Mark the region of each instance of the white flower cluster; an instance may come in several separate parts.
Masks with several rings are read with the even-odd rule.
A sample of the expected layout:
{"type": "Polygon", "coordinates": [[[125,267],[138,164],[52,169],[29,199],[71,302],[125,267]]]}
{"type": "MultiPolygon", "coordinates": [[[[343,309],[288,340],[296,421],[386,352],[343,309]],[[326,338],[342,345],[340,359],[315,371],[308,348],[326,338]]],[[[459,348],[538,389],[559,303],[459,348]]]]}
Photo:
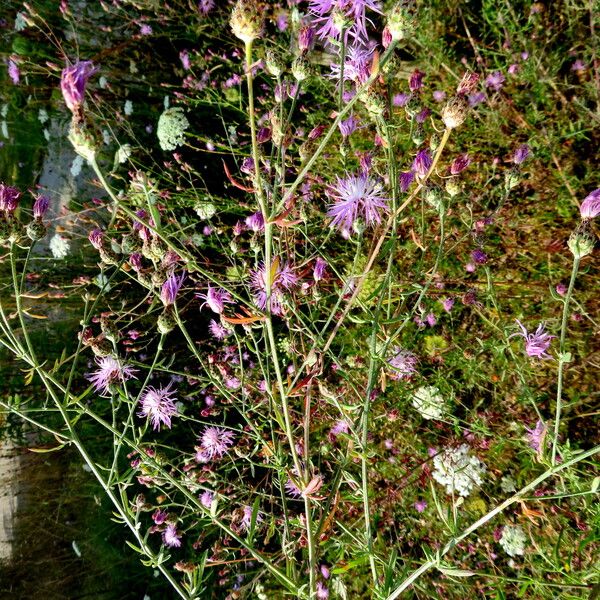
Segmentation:
{"type": "Polygon", "coordinates": [[[49,243],[49,247],[55,259],[63,259],[69,254],[70,248],[70,243],[68,239],[64,237],[57,233],[51,238],[49,243]]]}
{"type": "Polygon", "coordinates": [[[506,525],[503,529],[499,543],[507,554],[512,557],[519,555],[523,555],[525,550],[525,544],[527,539],[526,535],[521,526],[517,525],[506,525]]]}
{"type": "Polygon", "coordinates": [[[164,110],[159,119],[157,129],[157,134],[161,148],[166,151],[171,151],[176,149],[180,145],[184,143],[184,134],[189,126],[189,122],[184,113],[184,110],[180,107],[175,107],[164,110]]]}
{"type": "Polygon", "coordinates": [[[433,474],[433,478],[440,484],[445,486],[448,493],[457,493],[461,496],[465,497],[469,495],[473,487],[480,485],[482,481],[482,475],[486,469],[485,465],[476,457],[468,454],[470,449],[467,444],[463,444],[457,447],[444,449],[433,458],[434,469],[433,474]]]}
{"type": "Polygon", "coordinates": [[[445,406],[445,401],[438,388],[434,386],[422,386],[414,394],[412,401],[412,404],[425,419],[439,419],[443,417],[445,406]]]}

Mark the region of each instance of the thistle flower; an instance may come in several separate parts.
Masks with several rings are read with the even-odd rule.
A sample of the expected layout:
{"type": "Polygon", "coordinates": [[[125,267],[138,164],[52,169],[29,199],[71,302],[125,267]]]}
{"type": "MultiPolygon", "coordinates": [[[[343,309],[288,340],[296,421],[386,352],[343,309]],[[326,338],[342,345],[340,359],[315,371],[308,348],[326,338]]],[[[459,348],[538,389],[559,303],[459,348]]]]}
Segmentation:
{"type": "Polygon", "coordinates": [[[335,199],[335,203],[328,208],[327,215],[332,218],[331,226],[339,228],[343,234],[349,236],[358,219],[362,219],[367,226],[381,222],[382,213],[389,211],[386,198],[382,196],[383,186],[365,174],[337,178],[337,184],[329,188],[330,196],[335,199]]]}
{"type": "Polygon", "coordinates": [[[262,31],[262,15],[255,3],[251,0],[238,0],[232,12],[230,19],[230,26],[234,35],[243,42],[249,43],[260,36],[262,31]]]}
{"type": "Polygon", "coordinates": [[[218,340],[222,340],[229,336],[232,332],[231,330],[213,319],[209,323],[209,330],[211,334],[214,338],[218,340]]]}
{"type": "Polygon", "coordinates": [[[85,97],[85,89],[88,81],[91,76],[99,70],[93,65],[92,61],[79,61],[73,65],[67,67],[62,71],[61,78],[61,90],[67,107],[73,112],[79,111],[83,104],[85,97]]]}
{"type": "Polygon", "coordinates": [[[33,207],[33,215],[36,220],[40,220],[44,217],[47,212],[49,208],[50,203],[50,199],[46,196],[41,195],[36,198],[33,207]]]}
{"type": "Polygon", "coordinates": [[[136,378],[134,373],[138,370],[126,364],[121,364],[118,360],[111,356],[104,357],[95,359],[99,368],[95,372],[88,375],[87,377],[94,387],[96,392],[100,392],[104,395],[108,394],[112,385],[124,382],[132,378],[136,378]]]}
{"type": "Polygon", "coordinates": [[[512,160],[515,165],[519,165],[523,163],[531,154],[530,148],[527,144],[523,144],[518,147],[515,151],[513,155],[512,160]]]}
{"type": "Polygon", "coordinates": [[[215,497],[214,493],[208,490],[207,490],[202,493],[200,497],[200,501],[203,506],[208,509],[210,509],[212,505],[212,503],[215,497]]]}
{"type": "Polygon", "coordinates": [[[582,219],[593,219],[599,215],[600,215],[600,188],[599,188],[589,194],[583,201],[580,207],[580,213],[582,219]]]}
{"type": "Polygon", "coordinates": [[[162,301],[165,306],[169,306],[174,304],[178,293],[186,277],[185,271],[178,277],[174,274],[168,277],[162,287],[160,296],[162,301]]]}
{"type": "Polygon", "coordinates": [[[88,238],[93,247],[97,250],[101,250],[103,245],[103,234],[102,230],[98,228],[95,228],[89,233],[88,238]]]}
{"type": "Polygon", "coordinates": [[[162,538],[163,542],[167,547],[176,548],[181,547],[182,544],[181,539],[181,534],[177,530],[175,524],[169,523],[166,527],[162,534],[162,538]]]}
{"type": "Polygon", "coordinates": [[[359,121],[352,114],[348,119],[342,120],[338,125],[343,138],[349,137],[357,128],[359,121]]]}
{"type": "Polygon", "coordinates": [[[417,92],[421,90],[423,86],[423,79],[426,74],[418,69],[415,69],[412,73],[409,78],[409,89],[413,92],[417,92]]]}
{"type": "Polygon", "coordinates": [[[148,386],[141,400],[141,410],[137,415],[141,417],[150,417],[151,422],[154,430],[159,432],[162,423],[168,428],[171,429],[171,417],[177,414],[177,410],[173,396],[175,392],[171,390],[173,383],[172,381],[165,387],[156,388],[148,386]]]}
{"type": "Polygon", "coordinates": [[[16,210],[21,193],[17,188],[5,185],[4,183],[0,183],[0,211],[7,213],[12,213],[16,210]]]}
{"type": "Polygon", "coordinates": [[[528,356],[541,359],[547,359],[552,357],[546,352],[550,346],[551,342],[556,336],[553,336],[544,331],[544,323],[539,323],[537,330],[533,333],[529,333],[520,321],[516,320],[517,323],[522,331],[513,334],[508,338],[518,335],[522,336],[525,341],[525,349],[528,356]]]}
{"type": "Polygon", "coordinates": [[[198,9],[201,14],[206,15],[215,7],[215,1],[213,0],[199,0],[198,5],[198,9]]]}
{"type": "Polygon", "coordinates": [[[317,600],[328,600],[329,596],[329,590],[326,585],[322,582],[318,581],[316,585],[316,594],[317,600]]]}
{"type": "Polygon", "coordinates": [[[197,297],[206,301],[200,305],[200,309],[207,305],[215,313],[220,314],[224,311],[225,305],[233,303],[233,301],[230,293],[223,289],[212,287],[209,283],[206,293],[196,294],[197,297]]]}
{"type": "MultiPolygon", "coordinates": [[[[360,42],[348,46],[344,63],[343,75],[344,81],[352,81],[358,84],[363,84],[367,82],[370,76],[373,58],[374,47],[369,48],[360,42]]],[[[336,62],[331,65],[332,77],[339,80],[341,76],[342,69],[340,64],[336,62]]]]}
{"type": "Polygon", "coordinates": [[[417,372],[416,367],[418,363],[418,358],[414,353],[396,346],[394,349],[394,354],[387,362],[392,370],[389,375],[391,379],[396,380],[408,379],[417,372]]]}
{"type": "Polygon", "coordinates": [[[283,315],[283,307],[284,293],[291,290],[296,286],[298,279],[291,266],[287,262],[282,265],[278,258],[276,258],[268,271],[263,263],[260,263],[259,268],[251,273],[251,280],[250,285],[253,290],[255,303],[260,309],[265,310],[267,305],[267,277],[271,277],[270,311],[275,315],[283,315]]]}
{"type": "Polygon", "coordinates": [[[431,167],[433,161],[429,152],[427,149],[425,149],[418,152],[413,162],[412,169],[417,176],[422,179],[425,178],[431,167]]]}
{"type": "Polygon", "coordinates": [[[317,35],[322,39],[333,38],[338,40],[343,30],[346,36],[367,40],[368,36],[366,29],[366,8],[380,13],[380,3],[376,0],[309,0],[309,10],[315,18],[313,22],[320,27],[317,31],[317,35]]]}
{"type": "Polygon", "coordinates": [[[220,458],[229,451],[230,446],[234,443],[235,436],[234,432],[221,427],[211,426],[206,426],[200,438],[200,445],[197,449],[196,459],[200,462],[206,462],[215,458],[220,458]]]}
{"type": "Polygon", "coordinates": [[[414,171],[410,170],[405,172],[401,172],[399,176],[399,181],[400,189],[403,193],[407,191],[414,180],[415,175],[414,171]]]}
{"type": "Polygon", "coordinates": [[[468,71],[463,75],[463,76],[456,90],[457,95],[465,96],[471,93],[476,87],[480,77],[478,74],[468,71]]]}
{"type": "Polygon", "coordinates": [[[452,163],[450,167],[450,173],[454,176],[459,174],[467,168],[471,162],[471,158],[466,154],[462,154],[455,159],[452,163]]]}
{"type": "MultiPolygon", "coordinates": [[[[251,506],[245,505],[242,510],[242,517],[240,522],[237,528],[242,532],[249,532],[252,520],[253,510],[251,506]]],[[[255,521],[256,525],[260,524],[264,520],[260,512],[261,511],[257,511],[255,521]]]]}
{"type": "Polygon", "coordinates": [[[485,87],[491,88],[495,91],[500,91],[505,81],[505,78],[501,71],[495,71],[486,77],[485,82],[485,87]]]}
{"type": "Polygon", "coordinates": [[[245,218],[245,224],[251,231],[256,232],[264,231],[265,225],[264,217],[260,211],[259,211],[245,218]]]}
{"type": "Polygon", "coordinates": [[[543,454],[544,449],[546,433],[547,433],[547,428],[543,421],[538,420],[534,429],[525,428],[526,434],[527,439],[530,447],[539,455],[543,454]]]}
{"type": "Polygon", "coordinates": [[[313,279],[317,282],[324,278],[325,271],[327,267],[327,261],[320,257],[317,257],[314,267],[313,274],[313,279]]]}
{"type": "Polygon", "coordinates": [[[300,50],[303,54],[307,52],[311,49],[315,36],[315,32],[313,28],[309,25],[310,26],[304,26],[300,31],[298,38],[298,46],[300,50]]]}

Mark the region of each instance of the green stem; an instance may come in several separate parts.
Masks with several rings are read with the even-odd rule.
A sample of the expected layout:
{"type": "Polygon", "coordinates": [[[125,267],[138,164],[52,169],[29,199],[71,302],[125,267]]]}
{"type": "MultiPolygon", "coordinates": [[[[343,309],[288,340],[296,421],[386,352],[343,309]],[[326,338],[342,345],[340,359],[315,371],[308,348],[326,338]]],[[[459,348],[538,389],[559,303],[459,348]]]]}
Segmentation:
{"type": "Polygon", "coordinates": [[[567,293],[563,302],[563,311],[561,325],[559,346],[558,369],[557,394],[554,424],[554,430],[552,446],[551,463],[555,467],[557,453],[562,406],[563,375],[565,362],[566,363],[571,361],[565,357],[565,345],[569,307],[580,262],[580,258],[574,257],[570,281],[567,293]]]}

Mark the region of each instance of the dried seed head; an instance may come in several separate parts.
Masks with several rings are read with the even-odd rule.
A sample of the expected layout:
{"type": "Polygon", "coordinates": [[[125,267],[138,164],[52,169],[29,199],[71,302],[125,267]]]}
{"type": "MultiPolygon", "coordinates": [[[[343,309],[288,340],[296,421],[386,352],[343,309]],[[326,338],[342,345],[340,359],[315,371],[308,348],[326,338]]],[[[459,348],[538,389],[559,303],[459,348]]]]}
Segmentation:
{"type": "Polygon", "coordinates": [[[261,36],[262,28],[262,16],[254,1],[250,0],[238,0],[232,12],[230,19],[230,24],[233,34],[242,41],[249,43],[261,36]]]}
{"type": "Polygon", "coordinates": [[[448,102],[442,111],[441,117],[447,129],[453,129],[461,125],[465,121],[468,110],[468,101],[461,95],[457,95],[448,102]]]}

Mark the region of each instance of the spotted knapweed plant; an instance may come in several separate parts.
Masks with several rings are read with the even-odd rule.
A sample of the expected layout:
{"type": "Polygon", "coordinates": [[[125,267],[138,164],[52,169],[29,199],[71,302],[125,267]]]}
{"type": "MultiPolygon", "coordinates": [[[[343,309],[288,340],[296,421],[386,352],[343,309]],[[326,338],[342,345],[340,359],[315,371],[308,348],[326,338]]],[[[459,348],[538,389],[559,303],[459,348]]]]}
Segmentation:
{"type": "MultiPolygon", "coordinates": [[[[582,200],[578,224],[567,243],[573,257],[571,282],[553,297],[563,308],[560,324],[547,312],[527,320],[499,305],[492,254],[503,212],[521,186],[533,151],[519,139],[503,162],[495,159],[484,182],[472,171],[488,169],[468,134],[470,121],[483,119],[479,107],[502,94],[508,78],[501,70],[448,69],[448,78],[437,81],[406,58],[419,47],[411,42],[423,22],[414,3],[367,0],[318,0],[273,7],[240,0],[226,10],[207,0],[196,5],[200,23],[218,9],[234,39],[220,52],[179,51],[182,89],[165,100],[146,129],[153,149],[119,138],[116,159],[109,157],[98,128],[103,86],[88,89],[105,70],[93,60],[70,61],[61,72],[60,85],[70,122],[68,140],[87,164],[104,198],[82,213],[84,254],[92,267],[74,353],[52,364],[38,351],[30,333],[27,267],[48,230],[48,199],[34,194],[31,211],[20,189],[0,183],[0,240],[10,267],[10,294],[3,290],[0,326],[3,346],[24,362],[46,391],[46,401],[26,407],[2,401],[2,406],[53,436],[59,446],[74,445],[112,503],[118,519],[128,528],[131,546],[148,565],[160,571],[180,598],[398,598],[413,585],[421,597],[438,597],[441,578],[474,577],[487,561],[497,568],[498,545],[515,561],[529,552],[529,532],[521,525],[505,524],[497,536],[488,530],[495,516],[522,508],[522,521],[540,516],[525,505],[537,489],[598,453],[598,445],[576,452],[568,441],[562,419],[565,374],[573,359],[566,342],[577,274],[594,247],[593,221],[599,214],[598,189],[582,200]],[[507,396],[496,413],[486,406],[500,377],[472,386],[482,364],[493,364],[521,390],[519,403],[507,396]],[[541,407],[528,380],[531,370],[537,375],[557,372],[554,401],[541,407]],[[512,471],[506,447],[543,465],[525,475],[512,471]],[[92,451],[83,424],[101,431],[111,451],[92,451]],[[510,437],[497,440],[494,427],[511,407],[510,437]],[[475,208],[471,198],[489,188],[489,200],[475,208]],[[215,120],[198,120],[196,113],[208,105],[215,120]],[[472,332],[471,344],[459,346],[466,329],[472,332]]],[[[69,239],[57,231],[48,245],[55,259],[69,260],[69,239]]],[[[137,116],[131,100],[120,101],[122,129],[137,116]]],[[[139,37],[151,37],[158,28],[138,18],[139,37]]]]}

